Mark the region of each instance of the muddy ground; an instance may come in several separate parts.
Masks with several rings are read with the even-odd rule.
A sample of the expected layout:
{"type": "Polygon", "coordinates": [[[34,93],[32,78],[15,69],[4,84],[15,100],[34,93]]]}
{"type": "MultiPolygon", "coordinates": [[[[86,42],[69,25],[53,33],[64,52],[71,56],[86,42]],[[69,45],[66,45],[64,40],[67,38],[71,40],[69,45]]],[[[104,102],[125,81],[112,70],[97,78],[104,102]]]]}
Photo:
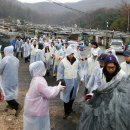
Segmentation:
{"type": "MultiPolygon", "coordinates": [[[[51,130],[77,130],[78,124],[80,117],[80,116],[84,102],[81,102],[81,98],[83,94],[84,87],[82,86],[80,86],[78,95],[74,104],[73,108],[76,113],[71,115],[67,120],[63,120],[63,102],[60,100],[59,95],[54,99],[50,102],[50,114],[51,126],[51,130]]],[[[22,120],[23,113],[23,109],[22,111],[19,116],[19,117],[16,118],[14,115],[15,111],[9,110],[8,112],[4,112],[4,110],[6,106],[7,105],[5,101],[1,102],[0,103],[0,130],[23,130],[23,118],[22,120]]],[[[31,82],[31,77],[29,73],[28,68],[29,64],[25,64],[23,59],[20,59],[19,79],[19,95],[18,100],[23,106],[25,96],[29,86],[30,80],[31,82]]],[[[47,77],[45,77],[49,85],[52,86],[56,85],[56,79],[55,79],[51,76],[47,77]]],[[[122,55],[118,55],[119,61],[121,62],[123,61],[123,57],[122,55]]],[[[83,51],[83,54],[88,52],[89,48],[88,47],[84,53],[83,51]]]]}
{"type": "MultiPolygon", "coordinates": [[[[83,92],[83,88],[81,85],[78,96],[74,104],[73,108],[76,113],[75,114],[71,114],[69,118],[67,120],[63,120],[63,102],[60,100],[59,95],[54,99],[50,102],[50,114],[51,126],[51,130],[76,130],[77,128],[78,123],[80,115],[81,107],[81,102],[78,101],[81,99],[83,92]]],[[[8,110],[6,113],[5,110],[4,110],[6,106],[7,105],[5,101],[1,102],[0,103],[0,130],[23,130],[23,109],[21,112],[19,116],[17,117],[14,116],[15,112],[15,110],[8,110]]],[[[30,80],[31,82],[31,77],[28,70],[29,63],[25,64],[23,59],[20,58],[20,62],[19,77],[19,93],[18,102],[22,104],[23,106],[24,102],[24,99],[29,86],[30,80]]],[[[53,86],[56,85],[56,79],[51,76],[47,77],[45,77],[48,82],[49,86],[53,86]]]]}

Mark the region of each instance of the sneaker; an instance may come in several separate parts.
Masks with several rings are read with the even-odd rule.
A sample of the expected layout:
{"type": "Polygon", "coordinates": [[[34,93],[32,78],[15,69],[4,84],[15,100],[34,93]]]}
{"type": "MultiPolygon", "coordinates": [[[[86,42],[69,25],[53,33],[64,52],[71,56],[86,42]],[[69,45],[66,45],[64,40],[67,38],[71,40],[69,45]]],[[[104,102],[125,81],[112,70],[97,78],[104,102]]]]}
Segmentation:
{"type": "Polygon", "coordinates": [[[17,117],[20,113],[23,107],[22,105],[19,105],[17,110],[16,111],[15,116],[17,117]]]}

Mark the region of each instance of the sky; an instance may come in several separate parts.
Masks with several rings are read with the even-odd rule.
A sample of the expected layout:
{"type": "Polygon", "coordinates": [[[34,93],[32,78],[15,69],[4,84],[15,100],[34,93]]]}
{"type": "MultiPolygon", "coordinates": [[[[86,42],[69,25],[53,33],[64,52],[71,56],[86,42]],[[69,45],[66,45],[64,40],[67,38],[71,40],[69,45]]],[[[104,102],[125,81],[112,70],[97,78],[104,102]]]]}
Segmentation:
{"type": "Polygon", "coordinates": [[[82,0],[18,0],[18,1],[27,3],[31,3],[44,2],[51,1],[63,3],[70,2],[77,2],[82,0]]]}

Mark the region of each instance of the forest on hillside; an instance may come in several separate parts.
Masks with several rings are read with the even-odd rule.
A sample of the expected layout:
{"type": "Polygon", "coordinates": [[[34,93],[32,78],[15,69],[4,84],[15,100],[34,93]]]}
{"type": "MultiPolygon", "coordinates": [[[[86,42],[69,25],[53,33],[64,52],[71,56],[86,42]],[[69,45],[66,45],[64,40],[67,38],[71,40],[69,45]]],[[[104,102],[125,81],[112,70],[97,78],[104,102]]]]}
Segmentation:
{"type": "Polygon", "coordinates": [[[105,29],[115,30],[126,31],[130,30],[129,25],[130,7],[130,5],[125,2],[122,2],[122,3],[118,9],[117,8],[113,9],[114,8],[109,9],[103,8],[96,10],[92,12],[83,13],[71,11],[67,13],[65,13],[58,15],[51,15],[43,12],[39,13],[35,11],[32,9],[26,7],[26,9],[21,3],[16,0],[0,0],[0,18],[5,18],[9,17],[22,20],[29,21],[34,23],[45,24],[52,24],[72,26],[72,25],[76,24],[80,27],[84,28],[105,29]]]}

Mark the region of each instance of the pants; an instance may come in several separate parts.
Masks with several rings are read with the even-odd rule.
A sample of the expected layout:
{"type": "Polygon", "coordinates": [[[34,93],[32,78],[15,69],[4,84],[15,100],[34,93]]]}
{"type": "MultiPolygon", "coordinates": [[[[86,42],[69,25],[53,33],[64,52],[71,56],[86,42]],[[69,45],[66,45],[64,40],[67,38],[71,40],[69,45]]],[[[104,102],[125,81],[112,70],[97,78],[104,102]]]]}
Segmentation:
{"type": "Polygon", "coordinates": [[[65,115],[69,115],[72,111],[72,107],[74,100],[75,99],[71,99],[72,98],[73,90],[73,88],[70,94],[70,100],[68,103],[65,103],[64,101],[64,111],[65,115]]]}
{"type": "Polygon", "coordinates": [[[14,100],[6,101],[11,108],[17,110],[18,110],[19,103],[15,102],[17,101],[13,99],[14,100]]]}
{"type": "Polygon", "coordinates": [[[88,94],[88,90],[85,86],[84,95],[88,94]]]}
{"type": "Polygon", "coordinates": [[[23,52],[16,52],[16,57],[19,58],[19,53],[21,53],[21,58],[23,58],[23,52]]]}
{"type": "Polygon", "coordinates": [[[25,63],[29,62],[30,61],[29,56],[27,57],[25,57],[25,63]]]}

